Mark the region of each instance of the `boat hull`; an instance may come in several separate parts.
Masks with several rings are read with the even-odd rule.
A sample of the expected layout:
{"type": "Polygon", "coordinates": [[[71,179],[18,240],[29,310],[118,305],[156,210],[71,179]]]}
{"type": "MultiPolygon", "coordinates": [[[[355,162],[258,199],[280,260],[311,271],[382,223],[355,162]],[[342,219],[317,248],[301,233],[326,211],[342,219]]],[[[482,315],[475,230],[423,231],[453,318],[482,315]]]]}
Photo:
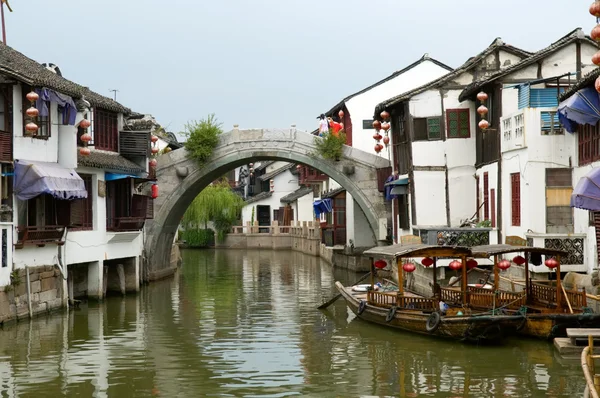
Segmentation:
{"type": "Polygon", "coordinates": [[[435,337],[482,344],[501,344],[508,337],[514,334],[517,328],[523,320],[523,316],[508,316],[504,315],[494,316],[483,315],[479,316],[464,316],[440,317],[436,328],[431,328],[431,321],[428,328],[428,321],[432,315],[418,311],[404,310],[397,310],[393,318],[389,318],[390,309],[364,303],[362,313],[359,309],[362,300],[351,293],[348,288],[344,287],[340,282],[336,282],[336,286],[349,307],[357,317],[366,321],[388,327],[435,337]]]}
{"type": "Polygon", "coordinates": [[[522,321],[518,328],[518,334],[524,336],[551,340],[557,337],[567,337],[566,328],[600,328],[600,314],[581,314],[543,313],[541,314],[533,314],[527,315],[527,318],[522,321]]]}

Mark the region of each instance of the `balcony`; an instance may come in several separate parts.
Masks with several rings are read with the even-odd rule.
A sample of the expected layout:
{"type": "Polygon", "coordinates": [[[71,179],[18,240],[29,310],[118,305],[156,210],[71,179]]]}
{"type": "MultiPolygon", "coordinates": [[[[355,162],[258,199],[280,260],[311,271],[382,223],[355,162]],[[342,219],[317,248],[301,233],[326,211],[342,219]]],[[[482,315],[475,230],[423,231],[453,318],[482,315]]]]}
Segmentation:
{"type": "Polygon", "coordinates": [[[480,245],[497,244],[497,234],[495,230],[491,228],[462,228],[440,227],[417,227],[412,228],[414,235],[421,237],[422,243],[424,244],[448,246],[462,246],[471,247],[480,245]]]}
{"type": "MultiPolygon", "coordinates": [[[[568,253],[565,257],[561,258],[561,272],[566,272],[570,271],[577,272],[587,272],[585,244],[587,238],[587,234],[526,234],[528,246],[542,247],[566,251],[568,253]]],[[[531,271],[538,273],[548,273],[553,271],[543,265],[532,266],[531,271]]]]}
{"type": "Polygon", "coordinates": [[[302,185],[315,183],[319,183],[328,180],[328,176],[310,167],[306,166],[302,166],[299,170],[299,184],[302,185]]]}
{"type": "Polygon", "coordinates": [[[501,119],[502,152],[506,152],[514,150],[521,149],[526,147],[525,133],[526,117],[525,113],[522,109],[521,111],[501,119]]]}
{"type": "Polygon", "coordinates": [[[113,232],[123,232],[140,231],[144,227],[145,219],[144,217],[115,217],[107,220],[107,230],[113,232]]]}
{"type": "Polygon", "coordinates": [[[18,239],[15,248],[19,249],[26,245],[36,245],[40,247],[44,246],[49,243],[55,243],[59,245],[65,244],[64,243],[63,239],[65,228],[64,226],[52,226],[30,227],[21,226],[17,227],[18,239]]]}

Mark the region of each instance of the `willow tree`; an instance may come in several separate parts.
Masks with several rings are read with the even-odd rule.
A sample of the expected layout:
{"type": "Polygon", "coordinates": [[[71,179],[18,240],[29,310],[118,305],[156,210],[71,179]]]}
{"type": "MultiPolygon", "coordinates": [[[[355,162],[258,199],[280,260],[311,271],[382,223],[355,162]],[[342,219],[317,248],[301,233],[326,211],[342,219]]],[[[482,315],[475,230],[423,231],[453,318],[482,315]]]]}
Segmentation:
{"type": "Polygon", "coordinates": [[[199,229],[202,224],[205,230],[208,229],[208,223],[212,222],[217,234],[218,241],[222,241],[227,233],[236,221],[240,219],[242,209],[245,203],[241,197],[232,191],[227,181],[217,181],[205,188],[193,201],[184,214],[183,221],[186,229],[199,229]]]}

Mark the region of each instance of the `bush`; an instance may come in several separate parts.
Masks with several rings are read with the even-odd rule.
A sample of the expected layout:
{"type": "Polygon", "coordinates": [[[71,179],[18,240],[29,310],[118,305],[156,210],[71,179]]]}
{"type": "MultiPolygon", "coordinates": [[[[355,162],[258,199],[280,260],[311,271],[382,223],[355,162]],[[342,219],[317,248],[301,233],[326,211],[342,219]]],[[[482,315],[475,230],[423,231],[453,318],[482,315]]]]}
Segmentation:
{"type": "Polygon", "coordinates": [[[331,130],[322,137],[315,137],[315,145],[320,156],[326,159],[335,160],[339,160],[342,155],[343,147],[346,143],[346,136],[343,130],[338,133],[338,136],[334,135],[331,130]]]}
{"type": "Polygon", "coordinates": [[[215,147],[218,145],[219,140],[219,136],[222,132],[221,125],[217,120],[213,113],[206,118],[199,121],[193,121],[185,125],[186,131],[182,134],[187,137],[185,144],[185,147],[193,159],[197,160],[201,167],[211,157],[215,147]]]}
{"type": "Polygon", "coordinates": [[[194,248],[203,248],[207,247],[214,246],[215,242],[215,235],[213,230],[209,229],[189,229],[182,232],[182,239],[186,241],[187,245],[194,248]]]}

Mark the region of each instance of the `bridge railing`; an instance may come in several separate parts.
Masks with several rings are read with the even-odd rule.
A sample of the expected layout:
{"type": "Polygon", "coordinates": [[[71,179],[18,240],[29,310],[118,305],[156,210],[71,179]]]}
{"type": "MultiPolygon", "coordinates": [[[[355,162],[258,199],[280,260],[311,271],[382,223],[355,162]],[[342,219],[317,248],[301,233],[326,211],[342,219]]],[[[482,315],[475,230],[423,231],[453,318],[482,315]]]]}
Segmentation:
{"type": "Polygon", "coordinates": [[[291,225],[283,226],[279,225],[278,221],[273,221],[271,225],[267,226],[263,225],[258,225],[258,221],[252,225],[249,221],[244,225],[233,226],[230,231],[230,233],[235,235],[244,234],[257,234],[286,235],[302,237],[312,239],[321,239],[321,230],[318,222],[308,221],[292,221],[291,225]]]}

